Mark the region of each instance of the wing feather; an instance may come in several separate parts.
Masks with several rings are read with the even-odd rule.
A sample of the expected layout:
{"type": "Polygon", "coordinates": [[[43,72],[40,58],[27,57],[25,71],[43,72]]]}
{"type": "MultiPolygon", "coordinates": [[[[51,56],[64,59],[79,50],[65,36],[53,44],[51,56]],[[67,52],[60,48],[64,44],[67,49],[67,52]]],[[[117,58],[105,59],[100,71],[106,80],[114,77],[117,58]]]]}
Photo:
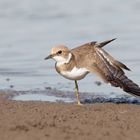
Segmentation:
{"type": "Polygon", "coordinates": [[[129,93],[133,95],[140,96],[140,87],[132,81],[133,80],[128,79],[123,70],[123,69],[128,70],[130,70],[127,66],[120,62],[114,59],[112,56],[102,49],[103,45],[105,45],[112,41],[106,41],[102,43],[98,43],[95,41],[93,42],[87,43],[79,47],[72,49],[71,51],[74,57],[77,67],[81,67],[86,68],[91,72],[94,72],[100,76],[104,81],[109,83],[113,86],[122,88],[124,91],[129,93]]]}
{"type": "Polygon", "coordinates": [[[112,86],[113,86],[122,88],[124,91],[137,96],[140,96],[140,87],[135,83],[127,77],[122,69],[122,66],[114,64],[111,58],[113,58],[114,61],[115,59],[111,56],[112,57],[107,57],[106,52],[100,48],[97,47],[95,50],[96,50],[96,55],[97,53],[96,57],[97,61],[96,61],[98,69],[100,69],[100,71],[101,71],[103,75],[104,73],[105,81],[109,82],[112,86]]]}

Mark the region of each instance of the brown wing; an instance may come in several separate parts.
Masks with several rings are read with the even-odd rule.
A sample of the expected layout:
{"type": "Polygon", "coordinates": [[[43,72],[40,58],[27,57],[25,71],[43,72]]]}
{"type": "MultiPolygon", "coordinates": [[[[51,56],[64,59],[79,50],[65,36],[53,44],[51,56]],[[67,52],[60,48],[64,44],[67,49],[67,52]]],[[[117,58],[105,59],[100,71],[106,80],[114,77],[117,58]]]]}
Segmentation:
{"type": "Polygon", "coordinates": [[[94,55],[95,50],[94,49],[94,45],[91,45],[91,43],[87,43],[83,45],[73,49],[71,51],[74,56],[76,61],[77,67],[84,67],[85,64],[89,63],[90,66],[90,64],[88,60],[90,59],[90,55],[91,57],[93,53],[94,55]]]}
{"type": "Polygon", "coordinates": [[[119,87],[123,89],[125,91],[131,94],[135,95],[140,96],[140,87],[131,80],[127,78],[127,77],[122,69],[122,68],[130,70],[125,66],[125,65],[120,62],[116,61],[115,59],[102,49],[98,47],[95,47],[95,54],[96,63],[95,61],[92,65],[92,69],[89,70],[95,69],[92,71],[95,71],[107,82],[111,83],[112,86],[119,87]]]}
{"type": "Polygon", "coordinates": [[[82,66],[80,67],[84,66],[85,62],[87,65],[90,65],[90,62],[86,60],[92,59],[92,64],[94,61],[94,57],[95,57],[94,55],[95,51],[95,47],[99,47],[101,48],[111,42],[115,40],[116,38],[113,39],[108,40],[101,42],[93,41],[82,45],[78,47],[71,50],[71,51],[74,55],[77,63],[77,66],[82,66]]]}
{"type": "MultiPolygon", "coordinates": [[[[116,60],[110,55],[105,51],[102,48],[102,47],[110,42],[112,40],[110,40],[99,43],[96,42],[96,41],[88,43],[85,44],[77,48],[71,50],[74,56],[76,61],[77,67],[83,67],[87,68],[90,72],[94,72],[98,74],[103,80],[109,83],[113,86],[122,88],[124,91],[137,96],[140,96],[140,87],[132,81],[133,80],[128,79],[123,70],[123,69],[130,70],[129,68],[122,63],[116,60]]],[[[112,39],[113,42],[114,39],[112,39]]]]}

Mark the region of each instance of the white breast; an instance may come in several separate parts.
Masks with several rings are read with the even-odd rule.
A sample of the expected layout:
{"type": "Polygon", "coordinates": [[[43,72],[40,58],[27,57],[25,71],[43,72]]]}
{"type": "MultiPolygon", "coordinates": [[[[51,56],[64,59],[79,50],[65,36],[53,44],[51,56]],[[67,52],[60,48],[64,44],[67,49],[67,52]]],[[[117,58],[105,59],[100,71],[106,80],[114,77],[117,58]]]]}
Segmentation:
{"type": "Polygon", "coordinates": [[[61,73],[60,74],[66,78],[72,80],[79,80],[84,78],[89,72],[86,68],[78,68],[74,67],[71,71],[61,71],[61,73]]]}

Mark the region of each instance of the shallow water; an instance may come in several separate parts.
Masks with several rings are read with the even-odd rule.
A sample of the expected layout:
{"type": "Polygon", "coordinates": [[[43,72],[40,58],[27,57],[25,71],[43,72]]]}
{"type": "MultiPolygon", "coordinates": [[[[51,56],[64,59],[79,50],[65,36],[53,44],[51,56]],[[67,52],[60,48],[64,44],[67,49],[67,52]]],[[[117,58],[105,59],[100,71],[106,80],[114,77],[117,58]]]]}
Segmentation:
{"type": "Polygon", "coordinates": [[[23,95],[14,96],[12,99],[12,100],[21,101],[42,101],[57,102],[64,102],[69,103],[74,102],[69,98],[63,98],[54,96],[50,96],[39,94],[25,94],[23,95]]]}
{"type": "MultiPolygon", "coordinates": [[[[85,1],[77,0],[78,1],[70,0],[65,1],[49,0],[44,1],[26,0],[22,1],[14,0],[0,0],[0,65],[0,89],[8,89],[10,88],[21,91],[33,89],[38,89],[42,90],[48,87],[54,88],[67,91],[73,91],[73,82],[65,79],[57,74],[54,68],[54,61],[44,61],[44,58],[49,54],[52,47],[57,44],[65,44],[72,48],[87,42],[95,40],[100,41],[116,37],[118,39],[105,47],[106,50],[112,54],[112,55],[126,64],[132,69],[132,72],[127,72],[128,77],[140,84],[140,77],[139,73],[140,65],[140,54],[139,56],[140,48],[139,46],[140,42],[140,1],[138,0],[133,1],[129,0],[115,0],[97,1],[89,0],[85,1]]],[[[113,92],[120,94],[124,93],[119,89],[113,88],[105,84],[98,86],[93,83],[99,78],[94,75],[89,74],[84,80],[79,81],[80,91],[85,92],[97,92],[109,95],[113,92]]]]}
{"type": "MultiPolygon", "coordinates": [[[[76,97],[75,99],[75,95],[73,92],[63,91],[55,89],[48,89],[44,90],[36,89],[37,90],[22,91],[14,92],[10,94],[11,91],[10,90],[8,95],[7,93],[7,98],[12,100],[21,101],[43,101],[67,103],[72,103],[76,104],[77,102],[76,97]],[[9,98],[8,96],[9,94],[9,98]]],[[[85,104],[98,103],[104,103],[127,104],[136,104],[140,105],[140,98],[138,98],[128,95],[122,95],[115,93],[110,93],[109,96],[101,93],[86,93],[82,92],[81,94],[80,92],[80,99],[81,103],[85,104]]]]}

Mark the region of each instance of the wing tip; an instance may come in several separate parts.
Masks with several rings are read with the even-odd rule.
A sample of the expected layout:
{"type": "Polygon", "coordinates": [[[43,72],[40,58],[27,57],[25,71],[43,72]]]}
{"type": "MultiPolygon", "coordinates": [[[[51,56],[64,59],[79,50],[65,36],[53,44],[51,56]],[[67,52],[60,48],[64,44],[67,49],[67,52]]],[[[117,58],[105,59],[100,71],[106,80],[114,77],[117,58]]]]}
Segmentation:
{"type": "Polygon", "coordinates": [[[114,39],[107,40],[102,42],[97,45],[97,46],[101,48],[111,42],[117,39],[118,38],[112,38],[114,39]]]}

